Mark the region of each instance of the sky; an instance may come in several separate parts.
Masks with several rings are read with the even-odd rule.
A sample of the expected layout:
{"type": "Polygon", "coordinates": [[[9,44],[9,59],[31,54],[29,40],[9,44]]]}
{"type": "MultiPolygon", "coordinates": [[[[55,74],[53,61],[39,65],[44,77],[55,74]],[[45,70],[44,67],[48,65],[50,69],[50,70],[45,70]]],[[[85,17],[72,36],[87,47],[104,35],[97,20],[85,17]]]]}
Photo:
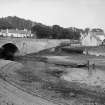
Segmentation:
{"type": "Polygon", "coordinates": [[[29,19],[33,21],[39,22],[49,26],[57,24],[61,26],[66,28],[67,27],[72,27],[83,28],[83,29],[88,27],[91,28],[101,28],[105,29],[105,0],[0,0],[0,17],[13,16],[17,16],[21,18],[29,19]]]}

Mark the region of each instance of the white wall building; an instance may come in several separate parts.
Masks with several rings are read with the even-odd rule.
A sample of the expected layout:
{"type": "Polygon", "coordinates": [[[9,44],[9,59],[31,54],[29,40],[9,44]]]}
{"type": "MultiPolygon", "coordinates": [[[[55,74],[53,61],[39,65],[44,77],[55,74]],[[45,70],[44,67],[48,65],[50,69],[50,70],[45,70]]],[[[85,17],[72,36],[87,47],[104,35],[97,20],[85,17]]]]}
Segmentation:
{"type": "Polygon", "coordinates": [[[103,32],[94,32],[90,31],[90,32],[82,34],[81,35],[81,45],[86,46],[97,46],[101,45],[103,41],[105,38],[105,33],[103,32]]]}
{"type": "Polygon", "coordinates": [[[32,37],[34,35],[30,32],[32,31],[25,30],[11,29],[5,29],[7,30],[2,30],[0,31],[0,35],[4,36],[5,37],[9,36],[12,37],[32,37]]]}

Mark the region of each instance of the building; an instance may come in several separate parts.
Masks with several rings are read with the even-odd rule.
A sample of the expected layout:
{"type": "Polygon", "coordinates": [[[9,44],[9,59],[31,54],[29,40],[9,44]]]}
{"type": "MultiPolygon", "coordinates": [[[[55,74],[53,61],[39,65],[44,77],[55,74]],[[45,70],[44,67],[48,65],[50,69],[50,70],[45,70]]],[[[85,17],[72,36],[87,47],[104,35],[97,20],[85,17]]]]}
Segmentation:
{"type": "Polygon", "coordinates": [[[97,46],[102,45],[103,42],[105,38],[105,33],[103,32],[95,32],[89,31],[88,33],[84,33],[84,35],[82,32],[81,37],[81,45],[86,46],[97,46]]]}
{"type": "Polygon", "coordinates": [[[1,30],[0,32],[0,36],[6,37],[10,36],[8,37],[32,37],[34,35],[31,33],[32,32],[25,29],[24,30],[12,29],[7,29],[5,30],[1,30]]]}

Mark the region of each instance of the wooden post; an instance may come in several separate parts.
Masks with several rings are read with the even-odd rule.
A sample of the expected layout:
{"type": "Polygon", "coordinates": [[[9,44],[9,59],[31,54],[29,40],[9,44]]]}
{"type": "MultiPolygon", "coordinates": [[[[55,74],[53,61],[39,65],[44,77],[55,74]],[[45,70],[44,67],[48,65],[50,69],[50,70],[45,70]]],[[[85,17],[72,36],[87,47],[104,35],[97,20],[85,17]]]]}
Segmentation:
{"type": "Polygon", "coordinates": [[[88,59],[87,63],[88,73],[89,71],[89,61],[88,59]]]}
{"type": "Polygon", "coordinates": [[[95,64],[93,64],[93,71],[95,68],[95,64]]]}
{"type": "Polygon", "coordinates": [[[88,51],[85,47],[85,51],[86,55],[88,55],[88,51]]]}
{"type": "Polygon", "coordinates": [[[94,61],[93,66],[93,70],[96,71],[96,66],[94,61]]]}
{"type": "Polygon", "coordinates": [[[87,63],[88,71],[89,75],[93,74],[92,73],[92,69],[90,68],[90,64],[89,59],[87,63]]]}

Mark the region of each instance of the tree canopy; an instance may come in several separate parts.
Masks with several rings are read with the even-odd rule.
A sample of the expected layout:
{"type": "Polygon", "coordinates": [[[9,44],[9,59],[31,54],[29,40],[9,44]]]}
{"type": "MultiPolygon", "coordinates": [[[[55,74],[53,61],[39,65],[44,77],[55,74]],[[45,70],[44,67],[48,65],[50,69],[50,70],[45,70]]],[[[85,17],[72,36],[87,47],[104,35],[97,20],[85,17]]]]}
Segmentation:
{"type": "MultiPolygon", "coordinates": [[[[26,29],[31,30],[35,37],[35,39],[37,35],[37,38],[43,38],[58,39],[70,39],[79,40],[81,35],[81,33],[88,33],[90,30],[90,28],[81,29],[73,27],[69,27],[67,28],[61,27],[61,26],[56,24],[51,26],[48,26],[41,23],[36,22],[29,20],[28,20],[14,16],[13,17],[11,16],[7,16],[9,17],[1,18],[0,19],[0,29],[8,29],[6,28],[11,29],[11,28],[14,29],[26,29]]],[[[98,28],[94,28],[90,31],[97,32],[105,32],[102,29],[98,28]]]]}
{"type": "Polygon", "coordinates": [[[58,25],[48,26],[40,24],[36,24],[36,25],[32,27],[32,32],[35,33],[36,33],[38,39],[39,38],[45,38],[60,39],[79,39],[80,37],[80,30],[76,28],[75,29],[74,31],[72,28],[64,28],[58,25]]]}
{"type": "Polygon", "coordinates": [[[23,19],[15,16],[11,17],[13,16],[7,16],[9,17],[1,18],[0,19],[0,29],[2,29],[9,28],[7,29],[11,28],[14,29],[12,28],[17,29],[15,28],[20,29],[26,29],[31,30],[29,29],[33,28],[31,27],[37,23],[30,20],[23,19]]]}

